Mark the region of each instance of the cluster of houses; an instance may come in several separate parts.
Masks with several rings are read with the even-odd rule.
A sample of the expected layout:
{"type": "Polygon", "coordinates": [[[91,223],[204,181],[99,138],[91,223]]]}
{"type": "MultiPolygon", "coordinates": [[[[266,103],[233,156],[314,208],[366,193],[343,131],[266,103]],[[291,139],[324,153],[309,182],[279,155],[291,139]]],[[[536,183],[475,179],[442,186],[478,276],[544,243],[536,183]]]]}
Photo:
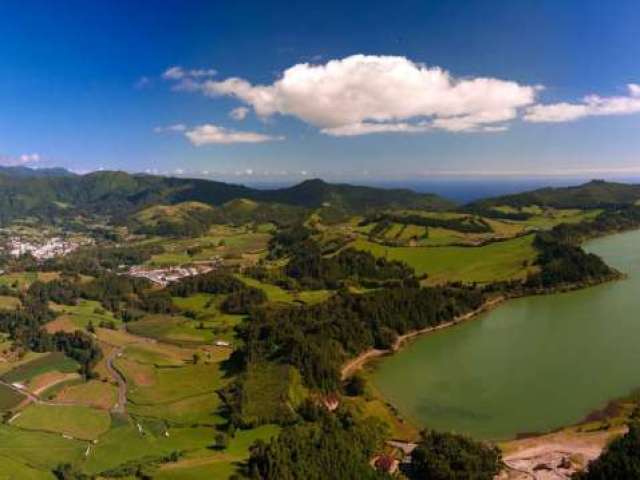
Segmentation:
{"type": "Polygon", "coordinates": [[[222,262],[221,257],[214,257],[212,260],[205,263],[198,263],[187,266],[174,266],[163,268],[151,268],[143,265],[131,267],[128,272],[129,276],[144,278],[163,287],[182,278],[207,273],[214,270],[220,266],[222,262]]]}
{"type": "Polygon", "coordinates": [[[29,253],[38,260],[44,260],[59,256],[63,256],[77,249],[82,243],[78,241],[64,239],[60,237],[53,237],[48,239],[43,242],[36,242],[32,240],[25,240],[19,237],[10,237],[6,244],[5,249],[9,255],[16,257],[29,253]]]}
{"type": "MultiPolygon", "coordinates": [[[[413,451],[418,445],[417,443],[403,441],[401,440],[387,440],[384,451],[374,456],[370,462],[371,467],[376,470],[393,476],[399,472],[406,472],[410,471],[413,451]]],[[[333,412],[340,406],[340,399],[338,395],[334,393],[330,393],[320,398],[320,403],[328,412],[333,412]]]]}
{"type": "Polygon", "coordinates": [[[371,466],[378,471],[392,475],[396,474],[398,471],[407,472],[411,470],[411,463],[413,450],[418,446],[416,443],[394,440],[390,440],[386,442],[387,446],[387,452],[375,456],[371,461],[371,466]]]}

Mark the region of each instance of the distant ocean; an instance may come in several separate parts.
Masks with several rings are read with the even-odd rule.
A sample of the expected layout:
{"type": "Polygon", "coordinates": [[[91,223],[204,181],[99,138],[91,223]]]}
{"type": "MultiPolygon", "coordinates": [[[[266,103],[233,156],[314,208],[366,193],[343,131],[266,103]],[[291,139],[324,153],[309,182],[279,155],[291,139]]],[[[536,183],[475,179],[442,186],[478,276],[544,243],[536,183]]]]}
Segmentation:
{"type": "MultiPolygon", "coordinates": [[[[340,183],[348,183],[356,185],[365,185],[386,188],[405,188],[424,193],[434,193],[459,203],[466,203],[478,199],[522,192],[545,187],[558,187],[578,185],[587,182],[593,178],[585,177],[486,177],[475,176],[471,177],[436,177],[428,179],[396,181],[367,181],[362,179],[341,181],[340,183]]],[[[248,184],[257,188],[277,188],[289,186],[297,182],[284,182],[282,183],[270,183],[248,184]]],[[[640,177],[607,177],[605,180],[628,183],[640,183],[640,177]]],[[[332,179],[330,183],[339,183],[332,179]]]]}

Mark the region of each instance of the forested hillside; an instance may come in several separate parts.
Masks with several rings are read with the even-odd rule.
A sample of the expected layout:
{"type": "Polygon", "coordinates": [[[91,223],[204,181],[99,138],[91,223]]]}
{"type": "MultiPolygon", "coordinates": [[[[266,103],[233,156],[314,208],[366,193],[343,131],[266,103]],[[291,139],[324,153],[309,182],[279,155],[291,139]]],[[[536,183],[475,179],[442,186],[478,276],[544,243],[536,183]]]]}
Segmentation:
{"type": "Polygon", "coordinates": [[[602,180],[593,180],[582,185],[576,186],[555,188],[549,187],[527,192],[485,199],[469,204],[466,208],[471,211],[482,211],[494,209],[503,206],[512,207],[516,209],[533,205],[561,208],[577,208],[581,209],[598,208],[633,204],[640,199],[640,185],[610,182],[602,180]]]}
{"type": "Polygon", "coordinates": [[[77,212],[122,215],[156,204],[173,204],[185,202],[199,202],[212,206],[218,206],[237,199],[246,199],[263,202],[310,208],[329,207],[350,212],[364,212],[378,208],[423,208],[439,210],[452,207],[451,203],[435,195],[417,193],[401,189],[390,190],[368,187],[329,184],[321,180],[308,180],[292,187],[272,190],[260,190],[238,185],[209,180],[178,178],[133,174],[122,172],[96,172],[81,176],[52,174],[48,175],[26,175],[22,170],[0,172],[0,222],[6,222],[21,216],[29,215],[46,217],[63,216],[77,212]]]}

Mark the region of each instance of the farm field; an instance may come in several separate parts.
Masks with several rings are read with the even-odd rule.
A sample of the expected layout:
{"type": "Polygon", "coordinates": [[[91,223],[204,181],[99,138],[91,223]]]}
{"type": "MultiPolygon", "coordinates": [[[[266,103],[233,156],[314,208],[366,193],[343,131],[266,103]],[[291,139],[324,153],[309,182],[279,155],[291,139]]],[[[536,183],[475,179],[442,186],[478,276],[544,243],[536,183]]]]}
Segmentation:
{"type": "Polygon", "coordinates": [[[92,380],[88,382],[84,382],[63,387],[55,396],[55,400],[60,402],[71,403],[101,409],[107,410],[113,407],[117,400],[117,396],[116,387],[110,383],[92,380]]]}
{"type": "Polygon", "coordinates": [[[42,471],[49,472],[61,462],[73,463],[80,460],[86,448],[86,442],[77,440],[63,438],[59,433],[50,433],[39,431],[31,431],[7,425],[0,424],[0,459],[9,458],[19,464],[31,467],[42,471]]]}
{"type": "Polygon", "coordinates": [[[436,284],[448,281],[479,282],[486,282],[504,280],[524,277],[531,267],[525,266],[531,264],[537,255],[532,245],[533,236],[529,235],[509,240],[493,243],[480,247],[390,247],[364,240],[357,240],[352,244],[354,248],[371,252],[377,256],[395,260],[401,260],[414,267],[418,275],[428,274],[427,284],[436,284]]]}
{"type": "Polygon", "coordinates": [[[0,276],[0,284],[9,287],[16,291],[26,290],[31,284],[37,280],[47,282],[59,278],[59,273],[55,272],[18,272],[14,273],[5,273],[0,276]]]}
{"type": "Polygon", "coordinates": [[[129,392],[129,400],[137,404],[153,404],[173,402],[208,393],[212,394],[221,386],[220,381],[221,375],[218,364],[186,365],[182,367],[155,367],[147,365],[142,365],[135,362],[119,360],[117,364],[122,370],[127,378],[134,384],[129,392]]]}
{"type": "Polygon", "coordinates": [[[47,372],[56,371],[62,373],[73,373],[77,371],[79,367],[78,363],[71,359],[60,353],[49,353],[51,354],[42,355],[30,361],[21,364],[2,376],[3,380],[8,383],[20,382],[21,383],[28,382],[37,376],[47,372]]]}
{"type": "Polygon", "coordinates": [[[81,468],[89,474],[96,474],[107,471],[128,462],[138,462],[142,464],[146,464],[179,450],[203,449],[212,444],[212,429],[208,427],[158,429],[146,429],[141,425],[142,432],[133,422],[127,422],[122,425],[113,428],[100,438],[99,443],[92,448],[88,457],[81,464],[81,468]],[[168,431],[169,437],[164,433],[168,431]]]}
{"type": "Polygon", "coordinates": [[[312,304],[321,302],[327,299],[332,293],[326,290],[309,290],[296,292],[292,292],[285,290],[278,286],[262,282],[253,278],[242,275],[237,276],[247,285],[263,290],[267,296],[270,302],[277,302],[288,303],[301,302],[307,304],[312,304]]]}
{"type": "Polygon", "coordinates": [[[0,310],[14,310],[20,306],[21,302],[19,298],[11,296],[6,296],[0,295],[0,310]]]}
{"type": "Polygon", "coordinates": [[[108,412],[87,407],[72,405],[64,405],[58,406],[39,404],[30,406],[22,412],[20,416],[11,424],[20,428],[29,430],[53,432],[84,440],[95,440],[109,429],[111,422],[108,412]]]}
{"type": "Polygon", "coordinates": [[[159,315],[150,315],[140,320],[127,324],[127,330],[132,334],[150,338],[169,343],[173,343],[179,345],[195,345],[213,342],[214,334],[210,329],[203,328],[199,328],[199,322],[182,316],[159,315]]]}
{"type": "Polygon", "coordinates": [[[77,329],[86,329],[90,323],[96,328],[103,322],[118,325],[122,323],[120,319],[116,318],[112,313],[107,311],[96,301],[80,299],[77,305],[62,305],[51,303],[50,308],[55,312],[60,314],[55,320],[47,325],[47,331],[54,332],[58,329],[67,331],[77,329]]]}
{"type": "Polygon", "coordinates": [[[251,444],[258,440],[267,441],[279,432],[279,427],[272,425],[265,425],[254,429],[238,431],[230,441],[229,445],[223,452],[207,451],[200,450],[187,454],[185,458],[175,463],[162,466],[153,480],[196,480],[204,478],[212,478],[224,480],[235,474],[240,463],[248,457],[251,444]]]}
{"type": "Polygon", "coordinates": [[[15,407],[26,398],[23,395],[8,387],[0,384],[0,411],[10,410],[15,407]]]}
{"type": "Polygon", "coordinates": [[[192,262],[208,261],[215,257],[241,260],[244,255],[253,255],[262,253],[266,248],[271,235],[265,232],[253,232],[244,228],[221,226],[213,226],[207,235],[186,239],[178,239],[162,240],[158,243],[163,246],[165,252],[153,256],[147,263],[150,266],[165,266],[180,265],[192,262]]]}

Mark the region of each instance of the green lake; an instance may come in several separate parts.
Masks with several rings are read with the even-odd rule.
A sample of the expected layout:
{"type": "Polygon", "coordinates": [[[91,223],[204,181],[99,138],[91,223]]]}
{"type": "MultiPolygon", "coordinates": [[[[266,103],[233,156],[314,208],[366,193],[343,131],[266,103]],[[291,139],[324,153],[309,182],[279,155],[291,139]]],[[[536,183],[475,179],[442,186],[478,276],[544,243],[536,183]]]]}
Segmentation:
{"type": "Polygon", "coordinates": [[[474,320],[418,339],[399,352],[379,361],[373,374],[373,382],[389,402],[396,406],[404,417],[424,427],[469,434],[477,438],[498,440],[513,438],[519,433],[544,432],[578,422],[591,412],[605,406],[609,400],[626,395],[640,386],[640,230],[593,240],[585,245],[586,249],[601,256],[607,263],[628,274],[627,279],[573,292],[512,300],[474,320]]]}

